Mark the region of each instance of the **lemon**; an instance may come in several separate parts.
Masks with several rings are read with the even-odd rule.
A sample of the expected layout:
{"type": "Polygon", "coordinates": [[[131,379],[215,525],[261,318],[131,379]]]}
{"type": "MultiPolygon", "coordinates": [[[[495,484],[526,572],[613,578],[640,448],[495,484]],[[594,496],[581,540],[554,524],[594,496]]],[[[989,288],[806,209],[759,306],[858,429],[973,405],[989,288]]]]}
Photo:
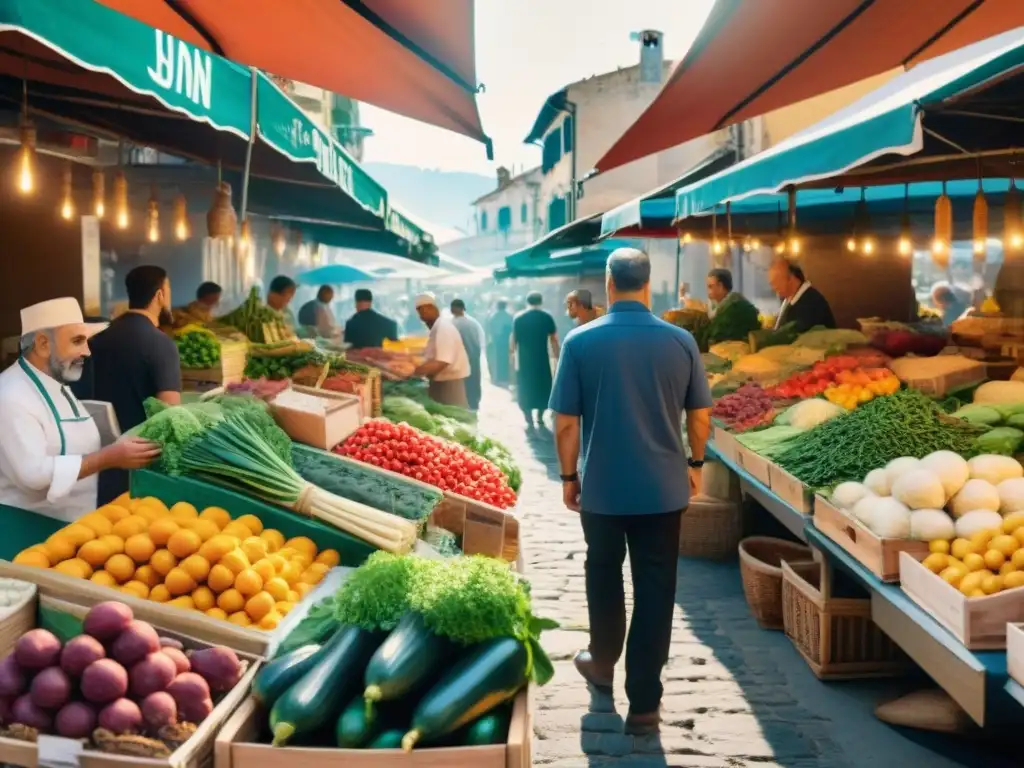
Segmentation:
{"type": "Polygon", "coordinates": [[[982,591],[989,595],[1000,592],[1003,588],[1003,577],[996,575],[988,575],[983,580],[981,586],[982,591]]]}
{"type": "Polygon", "coordinates": [[[1013,534],[1016,530],[1024,525],[1024,512],[1014,512],[1004,518],[1002,525],[1002,530],[1004,534],[1013,534]]]}
{"type": "Polygon", "coordinates": [[[962,561],[968,570],[974,572],[984,570],[986,566],[985,559],[981,555],[972,552],[966,555],[962,561]]]}
{"type": "Polygon", "coordinates": [[[950,551],[953,556],[961,560],[968,554],[972,552],[973,550],[971,543],[969,540],[962,538],[957,538],[952,542],[950,551]]]}
{"type": "Polygon", "coordinates": [[[1006,561],[1006,555],[998,549],[994,548],[987,550],[983,557],[985,566],[992,571],[998,571],[1006,561]]]}
{"type": "Polygon", "coordinates": [[[1020,548],[1020,543],[1013,535],[1001,534],[992,538],[989,544],[989,549],[1000,551],[1004,556],[1008,558],[1012,556],[1014,552],[1020,548]]]}
{"type": "Polygon", "coordinates": [[[1004,589],[1012,589],[1024,586],[1024,572],[1020,571],[1014,571],[1004,575],[1003,580],[1003,585],[1004,589]]]}
{"type": "Polygon", "coordinates": [[[973,591],[981,588],[982,581],[986,576],[990,575],[983,571],[976,571],[964,575],[959,584],[959,589],[963,594],[968,595],[973,591]]]}
{"type": "Polygon", "coordinates": [[[958,587],[964,575],[962,571],[955,567],[946,567],[939,575],[948,583],[954,587],[958,587]]]}

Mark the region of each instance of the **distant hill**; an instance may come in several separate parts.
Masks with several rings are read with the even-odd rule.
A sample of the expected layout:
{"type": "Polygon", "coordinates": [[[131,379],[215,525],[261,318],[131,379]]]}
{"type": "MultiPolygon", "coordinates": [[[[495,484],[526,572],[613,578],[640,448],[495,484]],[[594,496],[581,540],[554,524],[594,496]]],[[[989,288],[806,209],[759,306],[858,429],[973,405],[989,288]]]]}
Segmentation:
{"type": "Polygon", "coordinates": [[[490,177],[472,173],[443,171],[398,164],[375,162],[366,162],[362,167],[387,189],[388,193],[401,207],[434,224],[466,230],[469,221],[471,201],[496,188],[496,180],[490,177]]]}

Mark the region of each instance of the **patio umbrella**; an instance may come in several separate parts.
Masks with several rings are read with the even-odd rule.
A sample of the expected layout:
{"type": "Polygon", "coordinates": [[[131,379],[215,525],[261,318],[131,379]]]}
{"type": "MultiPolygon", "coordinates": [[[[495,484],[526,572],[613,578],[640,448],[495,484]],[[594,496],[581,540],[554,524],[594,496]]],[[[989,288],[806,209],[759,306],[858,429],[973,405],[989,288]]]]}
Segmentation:
{"type": "Polygon", "coordinates": [[[674,68],[658,96],[596,164],[596,171],[606,171],[719,129],[899,67],[906,67],[1024,24],[1024,4],[1019,0],[930,0],[926,3],[885,0],[718,0],[696,41],[674,68]]]}
{"type": "MultiPolygon", "coordinates": [[[[191,44],[285,78],[319,87],[490,143],[483,131],[475,99],[476,89],[473,0],[433,0],[429,3],[415,3],[399,0],[169,0],[101,0],[105,4],[191,44]]],[[[157,46],[172,46],[175,42],[157,40],[157,46]]]]}
{"type": "Polygon", "coordinates": [[[338,285],[359,282],[368,282],[376,280],[375,276],[353,266],[345,264],[332,264],[315,268],[296,276],[297,282],[303,285],[338,285]]]}

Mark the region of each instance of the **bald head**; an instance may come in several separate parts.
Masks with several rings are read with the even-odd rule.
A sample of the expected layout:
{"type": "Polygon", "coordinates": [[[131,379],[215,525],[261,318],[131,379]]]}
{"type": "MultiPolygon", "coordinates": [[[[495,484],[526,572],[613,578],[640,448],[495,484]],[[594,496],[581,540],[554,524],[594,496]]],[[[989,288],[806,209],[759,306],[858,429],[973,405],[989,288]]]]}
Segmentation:
{"type": "Polygon", "coordinates": [[[612,252],[608,259],[606,269],[606,289],[610,303],[618,301],[638,301],[650,306],[650,284],[651,264],[648,255],[636,248],[619,248],[612,252]]]}
{"type": "Polygon", "coordinates": [[[792,298],[806,279],[802,269],[796,264],[784,258],[779,258],[772,263],[768,275],[770,286],[780,299],[786,300],[792,298]]]}

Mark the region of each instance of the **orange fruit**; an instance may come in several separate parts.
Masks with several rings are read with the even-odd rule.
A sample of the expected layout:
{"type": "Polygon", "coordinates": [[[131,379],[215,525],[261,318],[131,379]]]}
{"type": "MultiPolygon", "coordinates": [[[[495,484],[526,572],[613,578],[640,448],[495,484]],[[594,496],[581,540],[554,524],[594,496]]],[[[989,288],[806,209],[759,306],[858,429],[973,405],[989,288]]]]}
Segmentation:
{"type": "Polygon", "coordinates": [[[262,617],[257,623],[258,629],[269,631],[275,630],[282,619],[282,615],[275,610],[271,610],[262,617]]]}
{"type": "Polygon", "coordinates": [[[243,610],[245,603],[245,597],[236,589],[228,589],[220,594],[217,599],[217,606],[229,614],[243,610]]]}
{"type": "Polygon", "coordinates": [[[153,521],[148,530],[149,535],[156,547],[165,547],[170,537],[180,529],[179,523],[169,517],[162,517],[153,521]]]}
{"type": "Polygon", "coordinates": [[[156,550],[156,546],[147,533],[140,533],[128,538],[125,542],[125,554],[132,558],[137,563],[141,564],[148,563],[156,550]]]}
{"type": "Polygon", "coordinates": [[[286,601],[294,604],[301,600],[301,596],[296,590],[290,589],[287,594],[286,601]]]}
{"type": "Polygon", "coordinates": [[[110,573],[105,570],[98,570],[93,573],[90,579],[91,582],[107,587],[114,587],[118,586],[118,582],[110,573]]]}
{"type": "Polygon", "coordinates": [[[287,583],[294,584],[298,582],[303,572],[303,569],[300,563],[292,561],[288,563],[279,575],[286,580],[287,583]]]}
{"type": "Polygon", "coordinates": [[[109,572],[119,583],[125,583],[133,578],[136,568],[136,564],[127,554],[114,554],[105,562],[105,570],[109,572]]]}
{"type": "Polygon", "coordinates": [[[186,525],[189,529],[195,531],[200,537],[203,542],[208,541],[219,533],[219,529],[214,522],[207,520],[197,519],[188,521],[186,525]]]}
{"type": "Polygon", "coordinates": [[[149,599],[152,601],[163,603],[170,601],[172,597],[170,592],[164,584],[157,584],[150,589],[149,599]]]}
{"type": "Polygon", "coordinates": [[[267,549],[266,544],[262,539],[257,536],[251,536],[242,541],[241,548],[252,564],[255,563],[267,556],[267,549]]]}
{"type": "Polygon", "coordinates": [[[276,576],[276,571],[273,564],[265,558],[252,564],[252,569],[258,573],[265,583],[276,576]]]}
{"type": "Polygon", "coordinates": [[[24,550],[17,555],[14,559],[15,564],[46,569],[50,568],[50,561],[48,556],[43,552],[36,550],[24,550]]]}
{"type": "Polygon", "coordinates": [[[42,546],[46,553],[51,564],[55,564],[63,560],[72,558],[75,556],[78,546],[71,538],[66,536],[59,531],[48,538],[42,546]]]}
{"type": "Polygon", "coordinates": [[[300,577],[300,583],[311,585],[317,585],[323,578],[323,574],[315,571],[310,568],[303,572],[300,577]]]}
{"type": "Polygon", "coordinates": [[[145,584],[151,589],[162,582],[162,574],[160,574],[149,564],[143,565],[136,569],[134,579],[145,584]]]}
{"type": "Polygon", "coordinates": [[[187,571],[180,567],[174,567],[165,577],[164,582],[172,596],[180,596],[189,593],[196,588],[197,584],[187,571]]]}
{"type": "Polygon", "coordinates": [[[233,536],[241,541],[253,535],[250,528],[243,523],[237,521],[233,521],[222,528],[222,533],[233,536]]]}
{"type": "Polygon", "coordinates": [[[178,522],[198,519],[198,513],[195,507],[191,504],[187,502],[176,502],[169,510],[169,516],[178,522]]]}
{"type": "Polygon", "coordinates": [[[236,548],[222,557],[218,563],[224,565],[237,575],[251,566],[248,559],[240,548],[236,548]]]}
{"type": "Polygon", "coordinates": [[[231,522],[230,514],[224,509],[217,507],[207,507],[199,516],[200,519],[209,520],[217,525],[221,529],[231,522]]]}
{"type": "Polygon", "coordinates": [[[275,610],[282,616],[286,615],[294,608],[294,604],[290,602],[286,601],[279,601],[275,603],[275,610]]]}
{"type": "Polygon", "coordinates": [[[98,508],[97,513],[102,515],[106,518],[113,524],[130,515],[130,511],[125,507],[115,503],[111,503],[98,508]]]}
{"type": "Polygon", "coordinates": [[[262,521],[256,516],[252,514],[247,514],[239,517],[236,522],[246,525],[254,536],[259,536],[264,529],[262,521]]]}
{"type": "Polygon", "coordinates": [[[243,611],[239,611],[233,613],[228,616],[228,621],[239,626],[248,626],[252,623],[247,614],[243,611]]]}
{"type": "Polygon", "coordinates": [[[287,600],[289,589],[287,582],[280,578],[274,577],[264,582],[264,589],[277,601],[283,601],[287,600]]]}
{"type": "Polygon", "coordinates": [[[232,587],[235,579],[235,574],[224,565],[216,564],[210,570],[207,579],[207,584],[214,592],[219,593],[232,587]]]}
{"type": "Polygon", "coordinates": [[[178,559],[166,549],[160,549],[155,551],[150,559],[150,564],[155,572],[165,577],[178,563],[178,559]]]}
{"type": "Polygon", "coordinates": [[[202,544],[199,551],[200,555],[210,562],[217,562],[223,557],[233,550],[237,545],[235,539],[229,536],[219,534],[213,536],[202,544]]]}
{"type": "Polygon", "coordinates": [[[301,536],[292,538],[285,542],[285,546],[296,550],[301,553],[306,555],[311,561],[317,556],[317,547],[315,543],[307,537],[301,536]]]}
{"type": "Polygon", "coordinates": [[[194,531],[186,529],[181,529],[173,534],[170,538],[167,544],[167,549],[178,558],[184,558],[195,553],[201,548],[202,541],[198,533],[194,531]]]}
{"type": "Polygon", "coordinates": [[[273,564],[276,573],[281,574],[289,563],[284,557],[275,554],[273,555],[269,555],[265,560],[273,564]]]}
{"type": "Polygon", "coordinates": [[[147,506],[156,509],[160,514],[168,514],[168,508],[162,500],[153,496],[147,496],[135,501],[138,506],[147,506]]]}
{"type": "Polygon", "coordinates": [[[270,594],[264,591],[261,591],[249,597],[245,605],[245,610],[252,620],[257,622],[273,609],[276,601],[270,594]]]}
{"type": "Polygon", "coordinates": [[[228,618],[228,614],[222,609],[218,607],[213,607],[205,611],[206,615],[220,620],[226,621],[228,618]]]}
{"type": "Polygon", "coordinates": [[[320,575],[321,578],[327,574],[331,567],[323,563],[314,562],[306,568],[307,572],[312,572],[320,575]]]}
{"type": "Polygon", "coordinates": [[[330,549],[325,549],[318,554],[314,561],[314,564],[322,564],[332,568],[338,565],[340,561],[340,555],[336,550],[330,549]]]}
{"type": "Polygon", "coordinates": [[[263,580],[255,570],[249,568],[240,572],[236,577],[234,586],[244,597],[250,597],[261,591],[263,587],[263,580]]]}
{"type": "Polygon", "coordinates": [[[136,515],[132,515],[121,520],[114,524],[112,533],[126,540],[132,536],[144,532],[148,527],[148,521],[141,517],[136,515]]]}
{"type": "Polygon", "coordinates": [[[121,554],[124,552],[125,544],[124,540],[118,536],[111,534],[107,535],[101,536],[99,540],[105,543],[110,549],[112,554],[121,554]]]}
{"type": "Polygon", "coordinates": [[[180,567],[186,571],[198,584],[204,582],[207,578],[211,568],[210,563],[201,556],[197,554],[191,555],[180,562],[180,567]]]}
{"type": "Polygon", "coordinates": [[[119,506],[129,510],[132,500],[129,493],[125,492],[112,501],[111,504],[119,506]]]}
{"type": "Polygon", "coordinates": [[[313,589],[314,585],[307,583],[301,582],[294,585],[295,591],[299,594],[300,598],[304,597],[313,589]]]}
{"type": "Polygon", "coordinates": [[[106,543],[101,539],[91,541],[87,542],[80,547],[78,553],[78,557],[84,560],[93,567],[101,567],[114,553],[106,543]]]}
{"type": "Polygon", "coordinates": [[[98,536],[109,535],[112,531],[113,527],[113,523],[101,513],[97,512],[93,512],[83,516],[77,520],[77,523],[84,525],[92,530],[98,536]]]}
{"type": "Polygon", "coordinates": [[[161,511],[150,505],[146,504],[139,504],[134,508],[133,515],[145,520],[148,525],[165,516],[161,511]]]}
{"type": "Polygon", "coordinates": [[[132,580],[120,587],[121,591],[138,597],[144,599],[148,598],[150,593],[150,588],[145,584],[140,581],[132,580]]]}
{"type": "Polygon", "coordinates": [[[85,579],[89,579],[93,573],[93,569],[91,565],[84,560],[77,558],[73,558],[57,564],[53,569],[57,572],[78,578],[85,579]]]}
{"type": "Polygon", "coordinates": [[[216,597],[212,590],[206,586],[200,586],[195,589],[191,595],[194,605],[197,610],[206,611],[214,607],[216,603],[216,597]]]}
{"type": "Polygon", "coordinates": [[[267,551],[272,553],[278,551],[284,544],[285,539],[282,533],[275,529],[265,529],[258,535],[267,543],[267,551]]]}
{"type": "Polygon", "coordinates": [[[76,547],[80,546],[86,542],[97,538],[97,534],[91,528],[79,523],[72,523],[59,531],[54,535],[59,535],[72,541],[76,547]]]}
{"type": "Polygon", "coordinates": [[[188,610],[194,610],[196,607],[192,597],[188,595],[183,595],[174,598],[165,604],[188,610]]]}

